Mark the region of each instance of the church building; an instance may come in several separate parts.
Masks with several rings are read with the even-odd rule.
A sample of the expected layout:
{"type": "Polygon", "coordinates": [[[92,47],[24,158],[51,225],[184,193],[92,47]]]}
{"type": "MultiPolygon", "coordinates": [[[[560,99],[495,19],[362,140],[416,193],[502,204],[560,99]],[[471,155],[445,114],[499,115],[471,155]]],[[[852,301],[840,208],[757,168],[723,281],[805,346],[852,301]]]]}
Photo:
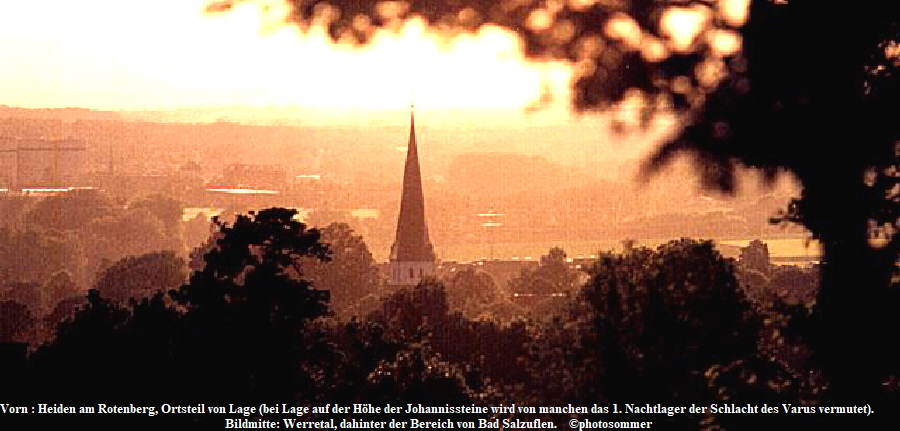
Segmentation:
{"type": "Polygon", "coordinates": [[[395,286],[414,286],[424,277],[434,276],[436,259],[426,226],[422,180],[418,158],[414,119],[414,113],[411,106],[411,124],[404,173],[400,207],[395,241],[392,246],[388,265],[389,273],[389,284],[395,286]]]}

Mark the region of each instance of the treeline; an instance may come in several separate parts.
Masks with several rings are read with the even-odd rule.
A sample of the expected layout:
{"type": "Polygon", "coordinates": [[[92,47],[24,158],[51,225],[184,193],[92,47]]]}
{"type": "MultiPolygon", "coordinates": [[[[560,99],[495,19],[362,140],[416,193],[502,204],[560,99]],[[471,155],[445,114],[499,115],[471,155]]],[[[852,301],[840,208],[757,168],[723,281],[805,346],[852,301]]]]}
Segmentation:
{"type": "MultiPolygon", "coordinates": [[[[84,302],[84,293],[91,287],[100,288],[112,298],[125,301],[132,296],[141,296],[144,289],[150,292],[177,287],[186,280],[184,230],[185,225],[181,221],[182,206],[177,200],[160,195],[146,196],[127,202],[116,200],[96,190],[75,190],[64,196],[42,198],[4,197],[0,203],[0,302],[11,302],[26,307],[28,317],[37,323],[27,331],[29,343],[39,344],[51,337],[60,318],[67,316],[74,307],[84,302]]],[[[9,336],[0,334],[0,341],[8,341],[9,336]]],[[[3,307],[14,307],[11,303],[3,307]]]]}
{"type": "MultiPolygon", "coordinates": [[[[232,223],[218,222],[209,242],[194,254],[201,257],[188,281],[178,286],[141,286],[128,300],[114,287],[153,282],[158,276],[140,268],[143,257],[128,257],[104,271],[105,290],[92,290],[70,314],[62,316],[52,335],[29,355],[22,369],[3,386],[7,400],[78,405],[97,403],[248,405],[283,403],[302,405],[373,403],[440,405],[520,405],[543,406],[642,403],[689,406],[727,403],[827,405],[829,392],[805,354],[804,329],[810,304],[784,297],[763,295],[740,283],[748,271],[719,255],[710,242],[681,239],[652,249],[634,248],[622,254],[602,254],[589,272],[589,281],[535,314],[509,312],[509,307],[530,308],[529,303],[509,305],[502,290],[463,301],[458,292],[486,285],[481,272],[473,271],[443,281],[428,279],[411,289],[390,290],[376,276],[360,283],[375,283],[369,291],[341,291],[340,282],[324,280],[323,269],[344,259],[342,272],[357,273],[346,260],[353,243],[365,251],[360,238],[338,224],[319,231],[294,220],[295,211],[275,208],[236,217],[232,223]],[[492,318],[493,310],[507,310],[507,318],[492,318]],[[310,280],[317,273],[326,289],[310,280]]],[[[805,425],[834,418],[796,415],[713,415],[708,413],[653,417],[654,423],[672,429],[757,429],[762,423],[805,425]]],[[[10,299],[2,304],[4,341],[23,341],[20,333],[30,325],[27,308],[10,299]]],[[[559,266],[560,251],[538,268],[524,272],[509,285],[545,286],[555,277],[572,284],[559,266]]],[[[157,428],[166,421],[220,424],[221,418],[213,415],[142,418],[125,417],[123,424],[157,428]]],[[[852,418],[868,427],[880,418],[852,418]]],[[[777,278],[760,278],[752,289],[769,289],[761,284],[777,278]]],[[[561,426],[569,417],[546,415],[561,426]]],[[[121,419],[101,417],[104,425],[121,419]]],[[[768,267],[775,274],[784,268],[768,267]]]]}

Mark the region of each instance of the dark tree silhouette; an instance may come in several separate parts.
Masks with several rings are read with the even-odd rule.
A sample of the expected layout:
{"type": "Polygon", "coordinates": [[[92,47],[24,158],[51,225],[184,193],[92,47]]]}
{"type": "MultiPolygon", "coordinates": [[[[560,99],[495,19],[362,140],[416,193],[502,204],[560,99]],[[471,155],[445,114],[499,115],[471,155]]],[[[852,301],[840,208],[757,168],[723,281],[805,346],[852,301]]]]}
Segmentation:
{"type": "Polygon", "coordinates": [[[554,316],[558,316],[565,311],[566,297],[577,287],[578,277],[576,270],[569,268],[565,252],[562,248],[552,247],[546,255],[541,256],[540,265],[535,268],[523,267],[518,276],[509,280],[507,290],[514,294],[525,295],[516,297],[516,301],[522,303],[525,308],[529,310],[531,315],[544,319],[554,316]]]}
{"type": "Polygon", "coordinates": [[[59,325],[72,318],[82,306],[85,302],[83,294],[68,296],[58,301],[43,319],[41,339],[45,342],[52,342],[56,335],[59,325]]]}
{"type": "Polygon", "coordinates": [[[191,369],[200,395],[216,394],[225,398],[260,401],[264,398],[290,399],[312,388],[313,378],[296,366],[309,346],[302,341],[307,334],[304,329],[309,321],[327,313],[328,292],[315,289],[302,277],[301,260],[306,257],[328,259],[328,248],[319,241],[319,232],[295,220],[296,209],[272,208],[260,212],[237,216],[233,224],[218,222],[215,245],[204,257],[206,266],[191,276],[190,282],[176,291],[171,291],[171,296],[187,311],[184,322],[184,368],[191,369]],[[243,371],[236,375],[241,381],[223,381],[220,376],[231,372],[236,368],[243,371]],[[234,344],[240,339],[237,350],[234,344]],[[230,361],[220,361],[225,356],[230,361]]]}
{"type": "MultiPolygon", "coordinates": [[[[38,350],[32,360],[36,377],[34,387],[41,387],[47,397],[63,400],[99,400],[114,394],[122,399],[152,402],[197,402],[204,399],[211,403],[313,400],[317,388],[323,387],[318,360],[334,360],[327,355],[330,350],[310,321],[327,313],[327,292],[316,290],[301,278],[301,257],[327,258],[327,248],[318,241],[319,233],[294,220],[295,210],[275,208],[236,217],[234,224],[219,223],[215,243],[205,257],[207,265],[180,288],[125,302],[104,299],[98,290],[90,290],[87,303],[59,325],[55,339],[38,350]]],[[[184,265],[179,259],[164,253],[123,260],[104,277],[101,286],[114,290],[156,291],[170,287],[173,280],[161,275],[184,265]],[[136,277],[147,283],[136,283],[136,277]]]]}
{"type": "Polygon", "coordinates": [[[61,270],[51,275],[47,281],[41,286],[42,304],[44,309],[49,312],[60,300],[77,295],[81,294],[72,274],[65,270],[61,270]]]}
{"type": "Polygon", "coordinates": [[[0,228],[0,276],[6,282],[18,281],[23,282],[44,282],[56,271],[78,266],[79,251],[73,237],[67,233],[52,230],[46,231],[29,230],[24,232],[0,228]]]}
{"type": "Polygon", "coordinates": [[[190,283],[172,294],[177,300],[192,309],[217,306],[227,302],[232,304],[260,300],[259,305],[269,305],[274,300],[284,296],[296,297],[300,301],[285,301],[286,307],[277,312],[290,320],[315,318],[326,313],[327,294],[310,287],[309,283],[299,278],[302,274],[300,263],[302,257],[312,257],[324,260],[329,259],[328,247],[319,242],[320,234],[317,229],[307,229],[304,224],[293,219],[297,212],[291,209],[272,208],[247,215],[239,215],[232,225],[216,221],[219,228],[213,248],[204,255],[205,267],[192,275],[190,283]]]}
{"type": "Polygon", "coordinates": [[[471,318],[476,318],[482,311],[486,311],[489,306],[501,300],[504,293],[499,290],[490,274],[472,267],[468,267],[452,273],[445,282],[447,287],[446,291],[450,309],[459,310],[471,318]]]}
{"type": "MultiPolygon", "coordinates": [[[[322,22],[333,40],[365,45],[377,29],[396,28],[409,17],[420,16],[431,26],[449,35],[491,24],[511,30],[522,38],[525,55],[533,59],[563,59],[575,65],[573,104],[577,110],[606,109],[625,99],[637,101],[641,107],[638,124],[646,125],[660,109],[674,108],[687,126],[647,161],[647,173],[657,170],[677,155],[688,154],[697,162],[703,185],[728,192],[734,191],[737,166],[757,167],[771,180],[784,169],[798,178],[804,190],[787,217],[802,222],[823,245],[822,283],[816,305],[818,350],[832,380],[832,392],[853,401],[879,390],[879,383],[897,364],[886,350],[885,331],[897,323],[887,318],[899,304],[897,289],[888,289],[900,252],[900,231],[891,228],[884,244],[870,244],[871,226],[897,226],[896,200],[884,185],[895,183],[895,144],[899,137],[895,119],[900,83],[897,79],[900,3],[872,0],[835,4],[811,0],[752,0],[747,11],[730,10],[727,3],[702,0],[594,2],[494,1],[486,0],[371,2],[348,0],[288,0],[293,9],[290,19],[303,30],[322,22]],[[698,13],[702,25],[684,38],[671,31],[674,13],[698,13]],[[866,173],[881,172],[881,183],[866,183],[866,173]]],[[[242,0],[213,1],[208,10],[223,12],[242,0]]]]}
{"type": "MultiPolygon", "coordinates": [[[[366,319],[383,327],[387,337],[409,344],[426,344],[444,359],[488,375],[493,379],[507,383],[520,382],[528,377],[526,370],[522,366],[510,367],[510,363],[518,363],[518,358],[525,355],[524,349],[529,336],[524,324],[520,322],[514,322],[508,325],[501,325],[494,321],[472,321],[465,318],[460,311],[450,311],[446,290],[442,283],[433,279],[424,279],[414,287],[400,290],[382,298],[382,308],[371,313],[366,319]]],[[[479,389],[480,385],[472,383],[474,388],[479,389]]],[[[479,382],[478,377],[471,382],[479,382]]]]}
{"type": "Polygon", "coordinates": [[[357,234],[345,223],[332,223],[320,230],[322,244],[326,244],[331,252],[330,258],[327,262],[312,258],[306,263],[306,278],[312,282],[315,288],[328,291],[331,299],[331,308],[336,312],[347,312],[352,311],[357,302],[366,295],[373,293],[380,293],[382,286],[382,280],[375,261],[361,235],[357,234]]]}
{"type": "Polygon", "coordinates": [[[183,242],[182,215],[184,205],[174,198],[160,194],[149,195],[128,204],[129,209],[145,209],[158,218],[162,224],[163,232],[175,242],[179,243],[183,242]]]}
{"type": "Polygon", "coordinates": [[[27,306],[13,300],[4,300],[0,302],[0,343],[26,342],[30,341],[34,328],[35,321],[27,306]]]}
{"type": "Polygon", "coordinates": [[[103,269],[103,263],[111,264],[127,256],[133,256],[163,250],[172,250],[178,252],[183,248],[180,238],[173,238],[166,233],[167,228],[153,213],[144,208],[138,208],[119,211],[112,215],[96,218],[80,230],[81,239],[85,249],[91,250],[91,256],[96,273],[103,269]]]}
{"type": "Polygon", "coordinates": [[[43,346],[32,356],[31,360],[36,371],[34,386],[44,388],[47,397],[59,400],[73,401],[77,399],[96,399],[103,393],[129,393],[132,382],[122,378],[110,379],[105,375],[124,375],[129,367],[141,368],[145,364],[141,361],[134,361],[138,356],[120,344],[119,329],[127,322],[130,315],[129,311],[118,304],[101,297],[98,291],[92,289],[87,296],[87,303],[82,299],[82,306],[75,311],[73,316],[59,324],[53,342],[43,346]]]}
{"type": "MultiPolygon", "coordinates": [[[[469,387],[462,371],[443,360],[425,345],[414,343],[397,353],[396,357],[388,361],[383,361],[368,375],[369,394],[373,402],[381,404],[404,405],[408,403],[434,406],[447,405],[468,405],[481,402],[476,391],[469,387]]],[[[434,415],[405,415],[409,417],[429,418],[434,415]]],[[[473,415],[463,415],[462,417],[471,420],[473,415]]]]}
{"type": "Polygon", "coordinates": [[[116,207],[113,201],[107,195],[95,190],[82,190],[62,196],[45,198],[33,205],[25,215],[26,226],[63,230],[76,230],[81,228],[97,218],[111,215],[116,212],[116,207]]]}
{"type": "Polygon", "coordinates": [[[370,320],[381,323],[393,333],[393,335],[412,338],[420,336],[420,330],[440,326],[446,320],[450,310],[447,300],[446,289],[442,283],[434,279],[425,278],[413,288],[400,290],[385,297],[382,301],[381,309],[375,311],[368,316],[370,320]]]}
{"type": "MultiPolygon", "coordinates": [[[[588,324],[582,332],[581,345],[599,352],[599,365],[596,361],[597,353],[586,352],[581,355],[595,360],[583,363],[575,390],[587,394],[596,391],[610,402],[671,403],[675,405],[702,404],[716,399],[716,391],[710,390],[704,372],[715,366],[726,366],[735,361],[755,357],[759,322],[737,282],[733,265],[716,251],[711,243],[683,239],[662,245],[655,250],[643,248],[632,249],[624,255],[604,254],[591,270],[592,278],[581,294],[574,310],[577,319],[588,324]]],[[[690,415],[696,421],[701,417],[690,415]]]]}
{"type": "Polygon", "coordinates": [[[107,298],[116,300],[125,305],[131,297],[138,299],[151,296],[159,291],[165,292],[178,287],[186,280],[187,268],[185,261],[169,250],[136,256],[127,256],[104,270],[99,275],[94,287],[107,298]]]}
{"type": "Polygon", "coordinates": [[[567,256],[564,250],[559,247],[554,247],[549,250],[548,254],[541,257],[541,263],[536,272],[537,276],[546,279],[556,290],[552,293],[568,292],[576,287],[577,275],[574,270],[570,269],[568,265],[567,256]]]}

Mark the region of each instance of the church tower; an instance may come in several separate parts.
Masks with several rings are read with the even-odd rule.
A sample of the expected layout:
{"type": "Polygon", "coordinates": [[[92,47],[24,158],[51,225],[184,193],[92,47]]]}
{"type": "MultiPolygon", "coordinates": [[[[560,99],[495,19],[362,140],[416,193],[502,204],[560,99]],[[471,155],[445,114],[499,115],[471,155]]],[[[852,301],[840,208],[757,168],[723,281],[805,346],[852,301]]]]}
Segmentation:
{"type": "Polygon", "coordinates": [[[423,189],[416,142],[413,107],[411,106],[410,118],[411,122],[407,153],[405,165],[400,207],[395,241],[391,248],[389,267],[389,284],[396,286],[409,286],[417,284],[423,277],[435,275],[435,256],[432,244],[430,243],[425,219],[423,189]]]}

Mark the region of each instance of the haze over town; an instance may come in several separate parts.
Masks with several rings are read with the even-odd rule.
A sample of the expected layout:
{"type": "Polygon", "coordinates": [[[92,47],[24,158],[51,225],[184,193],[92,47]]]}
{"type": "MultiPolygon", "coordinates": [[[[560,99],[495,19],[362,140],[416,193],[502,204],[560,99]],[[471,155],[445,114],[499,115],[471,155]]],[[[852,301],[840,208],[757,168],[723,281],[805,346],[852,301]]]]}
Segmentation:
{"type": "MultiPolygon", "coordinates": [[[[428,194],[427,215],[439,244],[468,243],[463,232],[480,229],[478,214],[490,210],[505,214],[504,227],[492,233],[494,242],[508,242],[503,232],[530,226],[538,235],[534,252],[510,251],[504,254],[534,254],[550,242],[582,243],[578,254],[592,254],[624,237],[663,238],[684,227],[653,227],[653,220],[684,218],[683,214],[715,214],[695,223],[703,229],[682,231],[732,239],[783,233],[764,223],[798,193],[788,177],[772,190],[759,187],[756,175],[748,174],[737,200],[700,191],[688,164],[656,178],[643,188],[636,181],[641,162],[660,141],[678,130],[673,119],[662,117],[648,130],[637,129],[628,102],[604,113],[572,114],[569,110],[571,67],[560,63],[531,63],[523,58],[519,43],[511,34],[494,27],[449,39],[427,31],[419,20],[408,22],[394,33],[379,34],[369,45],[359,48],[331,45],[320,30],[302,36],[294,26],[280,24],[286,13],[280,2],[241,5],[227,14],[208,14],[205,0],[156,2],[135,20],[131,7],[114,1],[94,0],[82,2],[11,2],[3,5],[0,53],[18,67],[0,70],[5,105],[42,110],[5,109],[6,117],[56,118],[63,123],[6,121],[0,131],[7,136],[84,139],[91,171],[133,175],[177,175],[188,161],[200,162],[207,183],[233,164],[278,165],[297,173],[321,175],[322,181],[340,184],[346,198],[329,202],[330,210],[376,209],[381,224],[365,232],[376,256],[386,257],[398,195],[410,102],[415,101],[422,168],[428,194]],[[567,221],[539,212],[547,194],[569,195],[567,221]],[[502,183],[482,168],[494,164],[508,171],[502,183]],[[90,109],[103,112],[45,110],[66,107],[90,109]],[[732,222],[750,219],[754,226],[737,228],[732,222]],[[477,161],[470,156],[490,153],[494,159],[477,161]],[[743,217],[749,209],[762,217],[743,217]]],[[[444,259],[471,259],[488,253],[474,250],[442,252],[444,259]]],[[[696,25],[688,17],[674,22],[690,32],[696,25]]],[[[309,209],[303,202],[284,202],[309,209]]]]}
{"type": "Polygon", "coordinates": [[[886,429],[897,423],[889,411],[900,402],[900,356],[893,347],[900,303],[900,155],[895,101],[900,100],[900,4],[869,0],[833,6],[805,0],[622,1],[592,0],[154,0],[0,1],[0,361],[0,429],[25,412],[30,426],[56,425],[133,429],[195,426],[362,428],[387,423],[442,423],[499,424],[512,428],[649,428],[740,430],[811,428],[827,423],[853,429],[886,429]],[[406,412],[357,410],[388,405],[417,407],[406,412]],[[760,405],[783,414],[754,414],[760,405]]]}

